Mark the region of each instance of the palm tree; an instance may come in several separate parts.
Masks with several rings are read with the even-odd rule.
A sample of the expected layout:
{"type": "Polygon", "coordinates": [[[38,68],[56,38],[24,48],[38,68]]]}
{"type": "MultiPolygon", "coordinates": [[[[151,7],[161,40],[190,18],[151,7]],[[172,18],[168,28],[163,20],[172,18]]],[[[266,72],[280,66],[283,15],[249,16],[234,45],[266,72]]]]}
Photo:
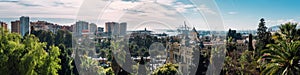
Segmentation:
{"type": "Polygon", "coordinates": [[[277,44],[269,44],[266,46],[270,48],[268,49],[264,50],[260,53],[265,54],[265,56],[261,56],[259,60],[264,62],[262,65],[264,69],[262,70],[261,74],[267,75],[271,74],[271,75],[275,74],[288,75],[300,75],[300,66],[299,62],[300,56],[297,55],[298,52],[299,54],[300,45],[300,41],[296,41],[290,42],[282,41],[277,44]],[[270,59],[269,61],[263,60],[265,59],[270,59]]]}
{"type": "Polygon", "coordinates": [[[280,33],[276,33],[273,37],[277,38],[274,40],[286,40],[284,41],[289,42],[294,41],[298,39],[297,36],[298,38],[297,32],[297,28],[296,30],[297,24],[298,23],[294,23],[288,22],[289,23],[282,24],[280,27],[280,33]]]}

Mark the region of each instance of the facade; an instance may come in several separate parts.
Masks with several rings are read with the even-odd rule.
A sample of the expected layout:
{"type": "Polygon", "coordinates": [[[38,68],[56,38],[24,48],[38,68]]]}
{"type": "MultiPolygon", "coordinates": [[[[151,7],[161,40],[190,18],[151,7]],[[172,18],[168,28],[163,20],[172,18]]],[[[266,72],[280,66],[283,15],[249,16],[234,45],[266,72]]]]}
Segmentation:
{"type": "Polygon", "coordinates": [[[30,32],[29,23],[29,17],[22,16],[21,18],[20,16],[20,32],[23,37],[25,34],[30,32]]]}
{"type": "Polygon", "coordinates": [[[88,22],[83,21],[79,21],[77,22],[76,22],[74,30],[75,36],[80,36],[81,35],[83,30],[86,32],[88,29],[88,24],[89,26],[88,22]]]}
{"type": "Polygon", "coordinates": [[[190,69],[192,69],[198,66],[193,66],[197,64],[198,62],[194,59],[198,60],[198,58],[193,58],[199,56],[195,56],[193,55],[198,55],[200,52],[200,48],[203,48],[201,45],[203,41],[199,38],[200,36],[196,29],[194,27],[191,31],[190,28],[184,22],[184,26],[179,28],[178,31],[180,34],[175,37],[177,37],[181,39],[177,46],[178,46],[178,50],[175,49],[174,51],[175,61],[176,63],[180,63],[179,66],[179,70],[183,71],[182,72],[182,73],[189,74],[191,73],[190,69]]]}
{"type": "Polygon", "coordinates": [[[114,36],[118,36],[119,34],[119,30],[120,26],[119,23],[115,23],[114,25],[113,23],[112,32],[113,37],[114,36]]]}
{"type": "Polygon", "coordinates": [[[127,28],[127,23],[126,22],[122,22],[121,24],[120,22],[119,32],[121,36],[127,35],[126,34],[127,28]]]}
{"type": "Polygon", "coordinates": [[[92,23],[88,26],[90,26],[89,29],[90,33],[93,34],[97,32],[97,25],[93,23],[92,23]]]}
{"type": "Polygon", "coordinates": [[[119,27],[119,23],[115,22],[106,22],[105,25],[105,32],[109,33],[107,34],[115,35],[118,31],[119,27]]]}
{"type": "Polygon", "coordinates": [[[50,31],[54,33],[55,33],[60,29],[64,30],[68,30],[71,31],[71,27],[69,26],[61,26],[57,24],[50,23],[45,21],[38,21],[36,22],[30,22],[30,26],[34,28],[34,30],[37,30],[35,31],[39,30],[50,31]]]}
{"type": "Polygon", "coordinates": [[[89,30],[89,23],[87,22],[80,22],[83,27],[82,30],[86,30],[85,31],[89,30]]]}
{"type": "Polygon", "coordinates": [[[20,21],[18,20],[14,21],[12,21],[11,24],[11,32],[14,33],[19,33],[20,35],[20,21]]]}
{"type": "Polygon", "coordinates": [[[194,44],[200,42],[200,38],[199,40],[200,35],[199,34],[195,28],[193,28],[189,35],[189,37],[191,40],[190,44],[191,43],[194,44]]]}
{"type": "Polygon", "coordinates": [[[49,31],[50,30],[50,26],[54,25],[54,24],[46,22],[47,21],[39,21],[35,22],[31,22],[30,25],[31,26],[33,27],[35,31],[42,30],[49,31]]]}
{"type": "Polygon", "coordinates": [[[63,30],[67,30],[71,32],[72,32],[72,28],[73,30],[72,26],[61,26],[61,28],[59,29],[63,30]]]}
{"type": "Polygon", "coordinates": [[[7,23],[3,22],[0,22],[0,26],[4,29],[7,30],[7,23]]]}

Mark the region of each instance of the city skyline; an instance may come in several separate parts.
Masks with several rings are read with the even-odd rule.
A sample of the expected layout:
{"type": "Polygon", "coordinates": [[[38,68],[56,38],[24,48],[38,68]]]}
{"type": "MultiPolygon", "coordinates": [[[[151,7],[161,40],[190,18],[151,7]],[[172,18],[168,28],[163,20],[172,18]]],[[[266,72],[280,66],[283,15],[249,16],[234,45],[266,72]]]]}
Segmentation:
{"type": "MultiPolygon", "coordinates": [[[[225,27],[224,29],[228,30],[229,28],[239,30],[255,30],[257,27],[260,18],[266,18],[267,27],[269,27],[283,23],[290,22],[299,22],[300,16],[296,13],[299,12],[298,3],[299,1],[292,0],[288,1],[279,1],[263,0],[265,1],[257,0],[246,1],[232,0],[215,0],[215,2],[223,19],[225,27]]],[[[124,12],[145,15],[158,14],[154,17],[146,17],[151,18],[163,17],[160,19],[167,19],[178,17],[187,19],[175,19],[176,23],[167,25],[165,26],[179,26],[183,24],[183,21],[187,21],[190,27],[196,27],[196,29],[201,30],[209,29],[209,27],[204,21],[202,16],[197,11],[194,5],[190,1],[182,0],[159,0],[153,1],[149,3],[145,0],[118,0],[112,1],[103,14],[102,19],[98,20],[86,20],[96,24],[100,27],[104,27],[105,22],[123,22],[128,21],[128,28],[132,28],[141,23],[131,23],[130,21],[135,19],[140,16],[129,14],[124,15],[126,20],[122,21],[117,20],[116,17],[123,15],[118,12],[124,12]],[[153,5],[153,4],[158,6],[156,13],[146,13],[152,10],[150,9],[141,9],[143,8],[150,7],[146,5],[153,5]],[[137,8],[139,6],[144,3],[143,7],[137,8]],[[178,13],[172,15],[172,12],[178,13]],[[179,12],[181,16],[177,16],[179,12]],[[166,9],[170,8],[170,10],[166,9]]],[[[15,20],[22,16],[29,16],[31,21],[44,20],[63,25],[71,25],[80,20],[78,16],[81,6],[84,1],[82,0],[67,1],[65,0],[41,1],[21,0],[0,0],[0,4],[2,10],[0,20],[6,22],[9,26],[10,29],[10,22],[15,20]],[[5,7],[9,5],[14,7],[5,7]],[[21,9],[23,10],[16,10],[21,9]]],[[[197,7],[205,13],[213,14],[217,11],[210,9],[210,5],[201,5],[197,7]]],[[[136,29],[142,29],[146,27],[150,29],[158,26],[141,26],[136,29]]],[[[165,23],[174,23],[172,22],[167,22],[168,20],[165,23]]],[[[158,25],[164,23],[157,23],[158,25]]]]}

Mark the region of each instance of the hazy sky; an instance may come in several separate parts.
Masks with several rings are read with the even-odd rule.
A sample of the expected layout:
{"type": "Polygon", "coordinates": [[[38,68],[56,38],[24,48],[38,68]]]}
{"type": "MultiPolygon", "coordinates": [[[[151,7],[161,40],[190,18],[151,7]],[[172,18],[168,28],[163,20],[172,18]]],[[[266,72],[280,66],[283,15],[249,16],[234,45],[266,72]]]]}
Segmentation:
{"type": "Polygon", "coordinates": [[[216,1],[210,0],[190,0],[192,1],[186,0],[0,0],[0,21],[9,22],[13,20],[17,20],[21,16],[28,16],[32,18],[31,21],[42,20],[46,20],[55,23],[67,25],[73,24],[77,20],[84,20],[95,23],[99,26],[104,26],[104,22],[111,21],[124,22],[128,22],[128,29],[142,29],[146,27],[150,29],[173,29],[181,25],[185,22],[191,27],[196,27],[197,30],[207,30],[214,29],[213,25],[222,27],[226,30],[229,28],[234,29],[238,29],[242,30],[249,29],[256,29],[260,18],[265,18],[268,26],[272,26],[281,24],[289,21],[294,22],[298,22],[300,18],[300,13],[299,15],[300,7],[300,0],[214,0],[216,1]],[[213,22],[212,19],[217,19],[213,22]],[[219,16],[222,19],[218,19],[219,16]]]}

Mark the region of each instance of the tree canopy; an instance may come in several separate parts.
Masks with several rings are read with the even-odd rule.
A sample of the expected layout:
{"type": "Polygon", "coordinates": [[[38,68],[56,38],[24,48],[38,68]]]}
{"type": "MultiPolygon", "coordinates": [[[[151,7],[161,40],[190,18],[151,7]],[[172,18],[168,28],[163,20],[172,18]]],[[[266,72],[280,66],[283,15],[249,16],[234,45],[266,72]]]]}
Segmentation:
{"type": "Polygon", "coordinates": [[[50,46],[49,52],[45,51],[47,43],[39,42],[39,39],[33,35],[29,35],[22,37],[18,34],[14,33],[10,33],[7,31],[0,28],[0,43],[1,41],[0,48],[0,74],[5,75],[58,75],[57,71],[61,69],[60,64],[59,66],[60,60],[58,57],[60,54],[60,50],[58,47],[54,46],[50,46]]]}

